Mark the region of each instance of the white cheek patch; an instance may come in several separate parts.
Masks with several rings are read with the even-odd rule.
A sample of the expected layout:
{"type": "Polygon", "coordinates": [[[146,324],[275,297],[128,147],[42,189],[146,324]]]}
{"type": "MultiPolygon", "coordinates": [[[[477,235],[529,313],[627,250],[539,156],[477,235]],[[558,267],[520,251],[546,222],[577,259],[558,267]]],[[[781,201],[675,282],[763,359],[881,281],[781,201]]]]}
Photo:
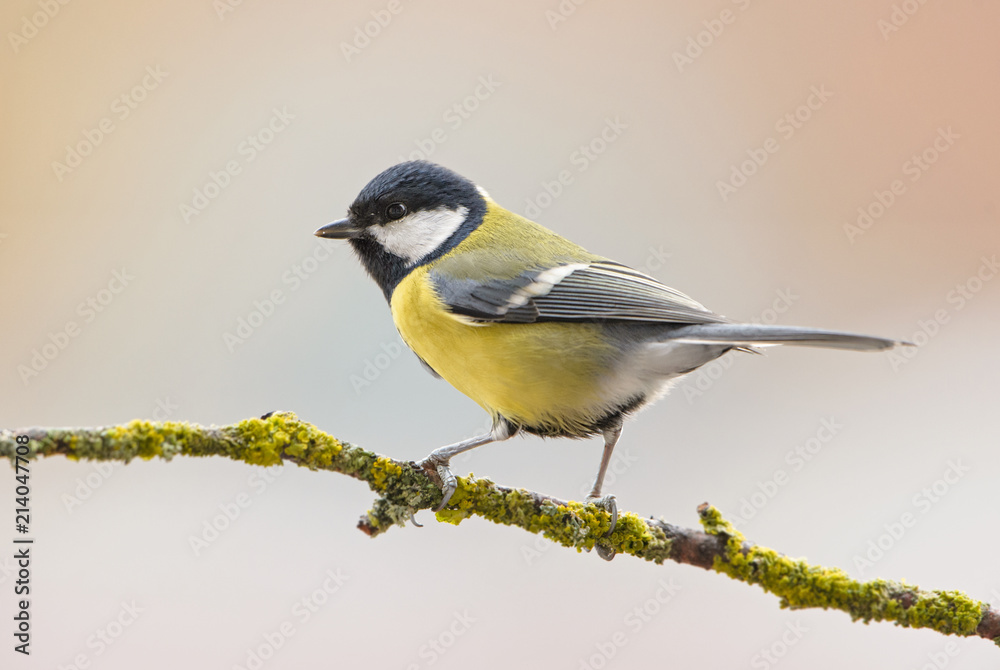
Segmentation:
{"type": "Polygon", "coordinates": [[[409,214],[398,220],[382,226],[376,225],[369,228],[369,232],[385,249],[398,256],[407,260],[411,265],[438,248],[465,222],[468,212],[467,207],[459,207],[453,210],[443,206],[433,210],[425,210],[409,214]]]}

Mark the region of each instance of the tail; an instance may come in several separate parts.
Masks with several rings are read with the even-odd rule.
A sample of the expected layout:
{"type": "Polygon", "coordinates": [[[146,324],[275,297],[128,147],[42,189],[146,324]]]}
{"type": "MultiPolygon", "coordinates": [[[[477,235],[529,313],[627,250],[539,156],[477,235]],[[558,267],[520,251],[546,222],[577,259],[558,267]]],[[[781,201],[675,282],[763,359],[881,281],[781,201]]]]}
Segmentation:
{"type": "Polygon", "coordinates": [[[671,332],[670,340],[699,344],[730,345],[737,348],[774,345],[790,345],[840,349],[860,351],[886,351],[898,346],[913,346],[911,343],[871,336],[801,327],[772,325],[736,324],[700,324],[681,327],[671,332]]]}

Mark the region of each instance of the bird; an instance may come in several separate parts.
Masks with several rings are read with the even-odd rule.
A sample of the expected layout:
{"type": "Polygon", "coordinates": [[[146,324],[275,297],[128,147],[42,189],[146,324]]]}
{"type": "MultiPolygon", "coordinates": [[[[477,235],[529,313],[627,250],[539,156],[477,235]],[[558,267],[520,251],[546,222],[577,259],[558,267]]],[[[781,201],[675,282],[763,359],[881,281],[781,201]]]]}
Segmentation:
{"type": "Polygon", "coordinates": [[[318,237],[348,240],[361,263],[383,293],[400,337],[430,373],[445,380],[480,405],[492,418],[492,428],[484,434],[433,450],[419,465],[441,478],[442,500],[434,510],[444,509],[458,486],[448,462],[457,454],[524,433],[548,437],[584,438],[601,435],[605,445],[588,501],[606,507],[617,520],[615,496],[602,496],[604,477],[626,418],[662,397],[678,378],[732,351],[755,353],[763,346],[792,345],[863,351],[883,351],[909,343],[878,337],[804,327],[736,323],[646,274],[589,251],[542,226],[499,205],[476,183],[439,164],[419,160],[399,163],[374,176],[348,208],[346,216],[314,231],[318,237]]]}

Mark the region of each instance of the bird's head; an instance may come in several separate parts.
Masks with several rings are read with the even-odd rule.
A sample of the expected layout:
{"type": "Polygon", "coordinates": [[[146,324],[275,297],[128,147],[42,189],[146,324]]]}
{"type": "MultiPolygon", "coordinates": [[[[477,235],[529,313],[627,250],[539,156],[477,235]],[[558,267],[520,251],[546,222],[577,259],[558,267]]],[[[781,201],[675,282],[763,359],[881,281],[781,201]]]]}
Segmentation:
{"type": "Polygon", "coordinates": [[[486,209],[486,193],[471,181],[444,167],[425,161],[409,161],[392,166],[378,175],[365,186],[348,209],[347,217],[323,226],[314,233],[319,237],[349,240],[369,272],[389,296],[396,283],[412,268],[431,261],[453,248],[480,224],[486,209]]]}

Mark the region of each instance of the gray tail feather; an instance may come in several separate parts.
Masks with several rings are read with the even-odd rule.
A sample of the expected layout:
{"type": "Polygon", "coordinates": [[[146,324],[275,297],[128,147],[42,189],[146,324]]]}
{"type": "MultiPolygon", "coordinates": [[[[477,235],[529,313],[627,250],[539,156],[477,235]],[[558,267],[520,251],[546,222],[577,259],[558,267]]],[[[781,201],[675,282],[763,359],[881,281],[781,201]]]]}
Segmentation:
{"type": "Polygon", "coordinates": [[[909,343],[883,338],[849,333],[793,326],[741,324],[700,324],[681,327],[671,332],[670,339],[674,341],[687,341],[692,343],[730,345],[737,347],[748,347],[768,345],[790,345],[865,351],[882,351],[891,349],[897,346],[913,346],[909,343]]]}

